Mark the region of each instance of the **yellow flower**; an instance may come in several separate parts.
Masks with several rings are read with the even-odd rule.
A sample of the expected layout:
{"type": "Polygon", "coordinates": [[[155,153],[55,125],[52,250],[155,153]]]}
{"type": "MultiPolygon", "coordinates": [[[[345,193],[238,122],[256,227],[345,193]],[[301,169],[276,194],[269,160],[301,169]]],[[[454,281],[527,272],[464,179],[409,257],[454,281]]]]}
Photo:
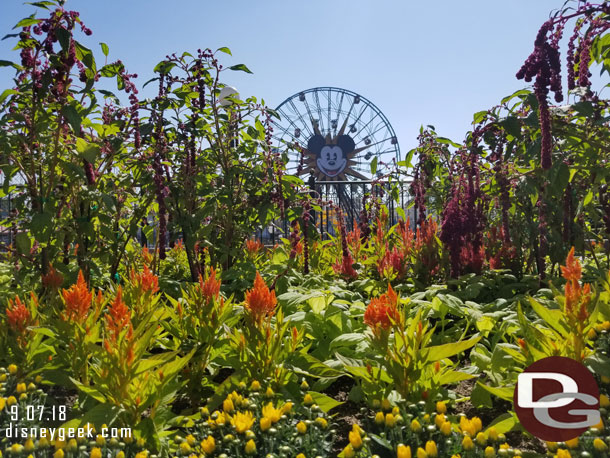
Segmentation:
{"type": "Polygon", "coordinates": [[[326,429],[328,425],[328,423],[326,419],[322,417],[318,417],[317,419],[316,417],[315,423],[319,425],[321,429],[326,429]]]}
{"type": "Polygon", "coordinates": [[[90,457],[91,458],[100,458],[102,457],[102,453],[100,448],[96,447],[95,446],[92,450],[91,448],[90,457]]]}
{"type": "Polygon", "coordinates": [[[601,394],[600,399],[600,406],[604,408],[606,408],[610,407],[610,400],[607,395],[601,394]]]}
{"type": "Polygon", "coordinates": [[[484,433],[480,432],[476,435],[476,442],[480,445],[482,446],[486,444],[487,440],[487,439],[484,433]]]}
{"type": "Polygon", "coordinates": [[[606,376],[601,376],[601,379],[602,383],[606,384],[610,384],[610,377],[606,376]]]}
{"type": "Polygon", "coordinates": [[[105,437],[99,434],[96,437],[96,443],[101,446],[105,445],[106,441],[105,437]]]}
{"type": "Polygon", "coordinates": [[[343,450],[344,457],[347,458],[354,458],[355,456],[355,452],[351,445],[348,444],[343,450]]]}
{"type": "Polygon", "coordinates": [[[125,454],[122,450],[118,452],[115,456],[115,458],[125,458],[125,454]]]}
{"type": "Polygon", "coordinates": [[[314,402],[313,398],[312,397],[308,392],[304,397],[303,403],[305,404],[303,405],[309,406],[313,404],[314,402]]]}
{"type": "Polygon", "coordinates": [[[20,393],[19,400],[23,400],[22,401],[27,399],[27,395],[26,393],[22,393],[21,395],[20,393]]]}
{"type": "Polygon", "coordinates": [[[511,446],[507,443],[504,443],[499,446],[500,449],[504,449],[508,450],[510,447],[511,446]]]}
{"type": "Polygon", "coordinates": [[[253,439],[251,439],[246,443],[245,448],[245,450],[246,454],[251,455],[255,454],[256,452],[256,445],[253,439]]]}
{"type": "Polygon", "coordinates": [[[445,415],[441,413],[441,414],[436,415],[435,420],[436,427],[439,428],[445,423],[446,419],[445,415]]]}
{"type": "Polygon", "coordinates": [[[488,438],[493,441],[496,441],[498,438],[498,433],[495,427],[492,426],[487,430],[488,438]]]}
{"type": "Polygon", "coordinates": [[[385,420],[384,412],[380,411],[376,413],[375,418],[375,423],[379,425],[384,424],[385,420]]]}
{"type": "Polygon", "coordinates": [[[390,401],[386,398],[382,400],[381,405],[382,409],[385,411],[390,411],[392,408],[390,401]]]}
{"type": "Polygon", "coordinates": [[[436,444],[434,441],[428,441],[425,446],[425,451],[429,457],[434,458],[438,457],[438,452],[436,444]]]}
{"type": "Polygon", "coordinates": [[[548,450],[552,452],[554,452],[557,450],[558,446],[559,445],[555,442],[547,441],[546,444],[548,450]]]}
{"type": "Polygon", "coordinates": [[[13,396],[9,396],[6,401],[6,404],[9,406],[11,406],[17,403],[17,399],[13,396]]]}
{"type": "Polygon", "coordinates": [[[307,425],[302,421],[301,421],[297,423],[296,427],[299,434],[305,434],[307,430],[307,425]]]}
{"type": "Polygon", "coordinates": [[[462,444],[463,449],[468,451],[473,449],[474,448],[474,444],[470,436],[467,435],[463,437],[462,444]]]}
{"type": "Polygon", "coordinates": [[[287,414],[291,413],[293,407],[293,403],[291,402],[286,402],[281,408],[281,414],[287,414]]]}
{"type": "Polygon", "coordinates": [[[397,450],[397,458],[412,458],[411,449],[409,446],[406,446],[402,444],[399,444],[397,450]]]}
{"type": "Polygon", "coordinates": [[[449,436],[451,433],[452,432],[451,423],[447,421],[445,421],[440,428],[441,432],[444,436],[449,436]]]}
{"type": "Polygon", "coordinates": [[[3,410],[6,404],[6,400],[2,397],[0,397],[0,411],[3,410]]]}
{"type": "Polygon", "coordinates": [[[241,412],[236,413],[231,420],[231,423],[235,428],[238,433],[242,434],[251,428],[255,421],[252,412],[249,411],[245,413],[241,412]]]}
{"type": "Polygon", "coordinates": [[[574,449],[578,447],[579,441],[578,437],[565,441],[566,446],[571,449],[574,449]]]}
{"type": "Polygon", "coordinates": [[[390,428],[395,426],[396,422],[396,419],[392,413],[387,413],[385,417],[385,425],[390,428]]]}
{"type": "Polygon", "coordinates": [[[261,385],[258,381],[254,380],[251,384],[250,389],[251,391],[256,392],[260,390],[261,389],[261,385]]]}
{"type": "Polygon", "coordinates": [[[262,415],[265,417],[269,418],[273,424],[279,421],[282,414],[280,410],[275,408],[271,402],[264,406],[263,405],[262,411],[262,415]]]}
{"type": "Polygon", "coordinates": [[[450,458],[461,458],[461,455],[459,454],[455,454],[450,458]]]}
{"type": "Polygon", "coordinates": [[[190,452],[191,450],[191,446],[185,441],[180,444],[180,451],[184,454],[186,454],[190,452]]]}
{"type": "Polygon", "coordinates": [[[221,426],[227,423],[228,418],[224,412],[220,412],[216,411],[217,416],[215,422],[217,425],[221,426]]]}
{"type": "Polygon", "coordinates": [[[34,443],[32,439],[27,439],[24,445],[25,450],[29,452],[33,451],[35,447],[34,443]]]}
{"type": "Polygon", "coordinates": [[[303,390],[307,390],[309,389],[309,385],[306,380],[303,380],[300,386],[301,389],[303,390]]]}
{"type": "Polygon", "coordinates": [[[495,450],[493,447],[489,446],[485,448],[484,454],[485,458],[495,458],[496,456],[495,450]]]}
{"type": "Polygon", "coordinates": [[[354,450],[358,450],[362,447],[363,443],[359,428],[358,429],[354,427],[349,433],[349,440],[350,444],[354,450]]]}
{"type": "Polygon", "coordinates": [[[419,423],[417,419],[414,419],[411,423],[411,429],[413,432],[417,432],[421,431],[422,428],[420,423],[419,423]]]}
{"type": "Polygon", "coordinates": [[[56,458],[64,458],[64,453],[62,449],[59,449],[54,453],[53,457],[56,458]]]}
{"type": "Polygon", "coordinates": [[[558,449],[556,457],[559,458],[571,458],[571,455],[569,451],[568,450],[560,449],[558,449]]]}
{"type": "Polygon", "coordinates": [[[587,337],[591,340],[593,340],[597,337],[597,333],[596,333],[595,329],[591,328],[587,333],[587,337]]]}
{"type": "Polygon", "coordinates": [[[8,366],[8,370],[11,375],[13,375],[17,372],[18,368],[15,364],[12,364],[8,366]]]}
{"type": "Polygon", "coordinates": [[[267,398],[272,398],[275,394],[272,388],[270,387],[268,387],[265,394],[267,398]]]}
{"type": "Polygon", "coordinates": [[[206,439],[202,440],[200,445],[202,449],[205,453],[210,455],[215,451],[216,447],[215,440],[213,436],[208,436],[206,439]]]}
{"type": "Polygon", "coordinates": [[[228,398],[223,401],[223,411],[230,414],[234,412],[235,408],[233,402],[230,398],[228,398]]]}
{"type": "Polygon", "coordinates": [[[295,457],[298,458],[306,458],[305,454],[301,453],[300,453],[295,457]]]}
{"type": "Polygon", "coordinates": [[[18,383],[16,387],[16,391],[18,395],[19,394],[26,392],[27,388],[25,383],[18,383]]]}
{"type": "Polygon", "coordinates": [[[482,422],[480,418],[475,416],[470,420],[473,425],[475,428],[476,432],[478,432],[482,430],[482,422]]]}
{"type": "Polygon", "coordinates": [[[600,452],[606,451],[608,450],[608,446],[602,439],[598,438],[596,438],[593,443],[594,448],[598,451],[602,451],[600,452]]]}
{"type": "Polygon", "coordinates": [[[13,444],[10,449],[12,454],[20,454],[23,450],[23,445],[19,444],[13,444]]]}
{"type": "Polygon", "coordinates": [[[447,408],[446,403],[442,401],[438,401],[436,404],[436,409],[439,414],[444,414],[447,412],[447,408]]]}
{"type": "Polygon", "coordinates": [[[416,452],[416,458],[428,458],[426,453],[425,450],[420,447],[419,447],[416,452]]]}
{"type": "Polygon", "coordinates": [[[270,429],[272,425],[272,420],[266,417],[262,417],[260,421],[260,430],[264,432],[270,429]]]}

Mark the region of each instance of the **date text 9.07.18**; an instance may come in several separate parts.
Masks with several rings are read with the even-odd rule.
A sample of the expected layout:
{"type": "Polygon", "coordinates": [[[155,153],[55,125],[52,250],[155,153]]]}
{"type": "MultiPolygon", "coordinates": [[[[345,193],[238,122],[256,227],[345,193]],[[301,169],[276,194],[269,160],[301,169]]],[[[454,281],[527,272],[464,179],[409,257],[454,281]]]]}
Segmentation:
{"type": "Polygon", "coordinates": [[[7,408],[8,413],[11,421],[15,422],[26,421],[66,421],[66,405],[61,405],[57,406],[25,405],[14,404],[7,408]]]}

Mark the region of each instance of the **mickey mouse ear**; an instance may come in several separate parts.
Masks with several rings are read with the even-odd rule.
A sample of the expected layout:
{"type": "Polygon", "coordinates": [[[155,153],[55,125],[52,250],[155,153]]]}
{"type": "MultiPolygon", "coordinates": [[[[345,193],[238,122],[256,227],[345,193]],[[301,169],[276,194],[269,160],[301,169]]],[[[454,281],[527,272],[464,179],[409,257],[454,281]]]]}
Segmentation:
{"type": "Polygon", "coordinates": [[[311,152],[317,154],[319,154],[321,150],[325,145],[326,143],[325,139],[321,135],[317,134],[311,137],[308,142],[307,149],[311,152]]]}
{"type": "Polygon", "coordinates": [[[340,135],[337,141],[337,144],[345,154],[352,152],[355,148],[355,143],[353,139],[348,135],[340,135]]]}

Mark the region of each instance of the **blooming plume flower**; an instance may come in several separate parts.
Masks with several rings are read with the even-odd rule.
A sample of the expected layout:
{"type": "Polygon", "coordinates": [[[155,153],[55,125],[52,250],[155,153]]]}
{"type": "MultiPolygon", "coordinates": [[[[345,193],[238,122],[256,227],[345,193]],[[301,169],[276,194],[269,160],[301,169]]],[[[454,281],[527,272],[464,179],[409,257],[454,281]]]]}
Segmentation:
{"type": "Polygon", "coordinates": [[[20,334],[30,325],[31,319],[31,314],[25,305],[17,295],[14,300],[9,300],[9,305],[6,309],[7,320],[10,328],[20,334]]]}
{"type": "Polygon", "coordinates": [[[132,332],[131,317],[131,313],[122,298],[122,289],[119,285],[115,298],[111,304],[106,315],[106,327],[109,333],[110,340],[112,343],[116,343],[122,331],[126,329],[128,330],[127,337],[131,339],[132,332]]]}
{"type": "Polygon", "coordinates": [[[372,299],[367,308],[364,315],[364,323],[371,327],[376,334],[381,329],[385,330],[389,329],[392,324],[400,321],[400,315],[398,309],[398,297],[396,293],[389,284],[388,289],[386,293],[382,294],[380,297],[372,299]]]}
{"type": "Polygon", "coordinates": [[[263,249],[263,245],[259,240],[251,239],[247,239],[245,243],[245,247],[248,254],[252,255],[256,255],[263,249]]]}
{"type": "Polygon", "coordinates": [[[562,276],[568,281],[565,285],[565,312],[568,317],[575,321],[581,322],[587,319],[589,315],[588,306],[591,300],[591,292],[590,285],[586,284],[581,288],[580,281],[582,274],[582,269],[578,259],[574,257],[574,247],[572,247],[566,259],[566,266],[561,266],[562,276]]]}
{"type": "Polygon", "coordinates": [[[130,279],[134,286],[138,289],[143,293],[147,293],[154,294],[159,291],[158,281],[158,277],[152,272],[146,264],[144,264],[142,272],[137,272],[133,269],[130,274],[130,279]]]}
{"type": "Polygon", "coordinates": [[[202,294],[206,302],[206,304],[218,299],[220,292],[221,280],[216,278],[216,270],[212,267],[209,272],[204,281],[203,277],[200,274],[199,279],[199,286],[202,294]]]}
{"type": "Polygon", "coordinates": [[[93,293],[88,288],[82,271],[79,271],[77,282],[68,289],[63,290],[62,294],[66,309],[63,316],[66,321],[73,321],[81,324],[86,320],[92,303],[93,293]]]}
{"type": "Polygon", "coordinates": [[[260,274],[257,271],[253,288],[245,293],[245,307],[255,323],[260,325],[266,317],[270,317],[274,315],[277,302],[275,291],[270,291],[260,274]]]}
{"type": "Polygon", "coordinates": [[[51,265],[49,267],[48,273],[42,276],[42,283],[44,287],[51,289],[56,289],[60,287],[63,283],[64,279],[63,275],[59,272],[51,265]]]}

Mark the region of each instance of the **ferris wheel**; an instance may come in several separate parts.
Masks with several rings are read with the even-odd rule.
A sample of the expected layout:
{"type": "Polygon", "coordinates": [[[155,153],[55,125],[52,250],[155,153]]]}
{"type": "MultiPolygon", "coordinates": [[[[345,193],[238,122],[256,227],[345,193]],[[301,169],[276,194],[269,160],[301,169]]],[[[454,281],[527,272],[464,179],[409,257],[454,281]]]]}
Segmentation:
{"type": "Polygon", "coordinates": [[[400,151],[396,134],[384,114],[371,102],[357,93],[344,89],[333,87],[317,87],[294,94],[279,105],[276,110],[281,119],[273,121],[274,137],[278,147],[283,149],[288,145],[294,147],[288,149],[287,173],[303,177],[308,175],[314,177],[317,182],[367,181],[375,178],[371,173],[371,163],[377,158],[377,175],[382,175],[384,164],[391,165],[400,159],[400,151]]]}
{"type": "MultiPolygon", "coordinates": [[[[278,151],[285,151],[288,156],[287,173],[301,177],[308,182],[314,193],[324,201],[331,202],[342,208],[349,224],[357,220],[369,194],[374,194],[379,188],[378,179],[391,170],[400,157],[400,149],[396,135],[386,116],[370,101],[355,92],[335,87],[318,87],[299,92],[288,98],[277,107],[276,111],[280,118],[273,120],[274,138],[278,151]]],[[[327,208],[318,215],[321,222],[316,224],[329,227],[331,216],[327,208]]]]}

